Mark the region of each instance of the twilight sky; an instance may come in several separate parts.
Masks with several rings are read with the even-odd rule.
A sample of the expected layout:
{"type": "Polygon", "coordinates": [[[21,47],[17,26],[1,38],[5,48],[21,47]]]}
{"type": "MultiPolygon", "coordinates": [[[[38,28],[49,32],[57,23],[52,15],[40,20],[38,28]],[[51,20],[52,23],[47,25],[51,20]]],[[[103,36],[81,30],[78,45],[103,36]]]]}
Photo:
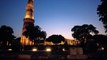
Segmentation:
{"type": "MultiPolygon", "coordinates": [[[[71,33],[72,35],[71,28],[72,28],[76,25],[91,24],[93,24],[97,29],[98,30],[99,30],[101,34],[104,34],[104,29],[102,23],[99,21],[97,20],[99,19],[97,14],[96,12],[98,4],[100,4],[100,0],[33,0],[35,1],[34,4],[35,9],[34,9],[35,25],[39,25],[42,29],[43,30],[47,32],[47,37],[53,34],[60,34],[64,36],[65,38],[72,39],[71,33]]],[[[26,9],[27,0],[0,0],[0,26],[3,25],[7,25],[12,27],[14,31],[15,36],[20,37],[18,36],[22,36],[21,35],[23,24],[23,19],[25,15],[25,10],[26,12],[25,7],[26,9]]]]}

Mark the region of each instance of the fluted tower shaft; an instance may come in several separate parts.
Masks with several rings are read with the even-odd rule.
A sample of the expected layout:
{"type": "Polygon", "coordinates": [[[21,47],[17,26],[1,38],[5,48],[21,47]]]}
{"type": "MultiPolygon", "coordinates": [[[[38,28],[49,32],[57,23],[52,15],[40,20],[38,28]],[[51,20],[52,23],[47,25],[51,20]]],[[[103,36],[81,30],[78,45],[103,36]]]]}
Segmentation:
{"type": "Polygon", "coordinates": [[[26,7],[26,11],[25,16],[23,21],[24,21],[22,32],[21,41],[22,45],[32,45],[34,43],[32,41],[34,40],[30,40],[28,36],[27,38],[25,35],[22,34],[27,30],[26,27],[29,26],[34,26],[34,0],[28,0],[26,7]]]}

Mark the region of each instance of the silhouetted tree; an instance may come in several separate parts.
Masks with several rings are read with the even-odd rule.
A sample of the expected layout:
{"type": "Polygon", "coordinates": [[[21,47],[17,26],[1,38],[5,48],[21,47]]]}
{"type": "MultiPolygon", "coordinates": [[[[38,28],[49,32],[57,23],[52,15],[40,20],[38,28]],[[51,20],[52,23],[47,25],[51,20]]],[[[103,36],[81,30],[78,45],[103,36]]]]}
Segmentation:
{"type": "Polygon", "coordinates": [[[8,26],[3,25],[3,26],[0,27],[0,44],[3,46],[10,46],[11,45],[13,40],[14,40],[15,36],[13,34],[14,32],[12,28],[8,26]]]}
{"type": "Polygon", "coordinates": [[[101,0],[101,5],[98,6],[97,11],[98,16],[99,14],[100,19],[99,19],[103,24],[106,30],[105,32],[107,32],[107,0],[101,0]]]}
{"type": "Polygon", "coordinates": [[[30,26],[26,26],[26,31],[22,33],[27,37],[29,37],[32,41],[32,39],[36,39],[34,38],[38,36],[40,31],[40,27],[38,26],[32,26],[28,25],[30,26]]]}
{"type": "Polygon", "coordinates": [[[105,35],[94,35],[93,38],[97,44],[98,47],[101,48],[102,48],[102,47],[106,49],[105,52],[107,49],[107,36],[105,35]]]}
{"type": "Polygon", "coordinates": [[[65,39],[62,35],[52,35],[50,36],[45,40],[51,42],[52,42],[57,45],[59,42],[60,44],[62,40],[64,43],[65,39]]]}
{"type": "Polygon", "coordinates": [[[90,53],[91,54],[92,53],[96,53],[98,48],[96,42],[93,40],[91,40],[87,42],[85,46],[85,51],[86,53],[90,53]]]}
{"type": "Polygon", "coordinates": [[[41,31],[41,28],[38,26],[27,26],[26,29],[26,31],[22,33],[27,37],[30,37],[28,38],[34,41],[34,44],[40,42],[41,38],[43,40],[45,40],[46,36],[46,32],[45,31],[41,31]]]}
{"type": "Polygon", "coordinates": [[[107,54],[107,36],[106,35],[102,35],[100,34],[100,35],[94,35],[92,39],[94,40],[91,42],[91,44],[88,44],[88,47],[87,48],[89,49],[87,50],[89,54],[90,52],[96,54],[94,57],[96,57],[95,60],[106,60],[105,58],[107,58],[103,56],[107,54]],[[92,44],[92,43],[94,43],[92,44]],[[94,44],[94,45],[93,45],[94,44]]]}
{"type": "Polygon", "coordinates": [[[12,46],[13,51],[18,51],[16,52],[21,51],[22,46],[20,41],[21,39],[21,37],[16,38],[14,41],[13,39],[12,46]]]}
{"type": "Polygon", "coordinates": [[[90,42],[89,40],[87,44],[86,45],[86,51],[89,53],[97,53],[99,51],[105,51],[107,54],[107,36],[105,35],[103,35],[99,34],[101,35],[96,35],[92,36],[92,40],[90,42]]]}
{"type": "Polygon", "coordinates": [[[40,37],[44,39],[45,40],[47,35],[45,31],[41,31],[40,33],[40,37]]]}
{"type": "Polygon", "coordinates": [[[44,40],[45,40],[47,35],[45,31],[40,31],[38,34],[37,38],[35,39],[35,43],[39,43],[39,45],[44,44],[44,40]]]}
{"type": "Polygon", "coordinates": [[[94,27],[94,26],[90,24],[91,25],[85,24],[81,26],[77,26],[79,25],[73,27],[71,30],[73,32],[72,36],[78,40],[80,40],[81,44],[81,46],[85,46],[84,45],[87,41],[91,39],[92,35],[98,34],[99,33],[97,29],[96,31],[96,27],[94,27]]]}

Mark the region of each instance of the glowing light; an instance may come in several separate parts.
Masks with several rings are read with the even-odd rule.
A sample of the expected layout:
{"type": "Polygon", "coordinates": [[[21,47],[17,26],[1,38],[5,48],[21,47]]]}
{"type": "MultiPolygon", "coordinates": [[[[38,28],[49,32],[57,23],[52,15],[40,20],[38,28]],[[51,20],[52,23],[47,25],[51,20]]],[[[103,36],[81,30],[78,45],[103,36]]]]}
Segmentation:
{"type": "Polygon", "coordinates": [[[21,37],[21,44],[24,45],[34,45],[34,42],[29,39],[29,38],[24,36],[23,34],[21,37]]]}
{"type": "Polygon", "coordinates": [[[101,50],[104,50],[104,47],[101,47],[101,50]]]}
{"type": "Polygon", "coordinates": [[[11,47],[10,49],[9,47],[8,51],[12,51],[11,47]]]}
{"type": "Polygon", "coordinates": [[[47,52],[51,52],[51,48],[46,48],[46,50],[47,52]]]}
{"type": "Polygon", "coordinates": [[[99,43],[95,43],[97,44],[98,47],[99,45],[99,43]]]}
{"type": "Polygon", "coordinates": [[[37,51],[37,48],[33,48],[32,51],[35,52],[37,51]]]}
{"type": "Polygon", "coordinates": [[[66,51],[64,47],[62,50],[65,51],[66,51]]]}

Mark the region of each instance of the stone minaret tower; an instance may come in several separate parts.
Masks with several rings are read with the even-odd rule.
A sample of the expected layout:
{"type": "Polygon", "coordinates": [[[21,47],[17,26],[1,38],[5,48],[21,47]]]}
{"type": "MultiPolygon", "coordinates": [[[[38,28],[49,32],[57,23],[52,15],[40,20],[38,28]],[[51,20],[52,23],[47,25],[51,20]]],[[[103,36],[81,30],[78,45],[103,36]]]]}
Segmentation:
{"type": "Polygon", "coordinates": [[[29,38],[24,36],[23,33],[24,31],[25,33],[26,29],[25,27],[31,25],[29,26],[34,26],[34,0],[28,0],[28,2],[26,8],[26,13],[23,21],[24,21],[22,32],[21,41],[22,45],[33,45],[33,43],[29,38]]]}

